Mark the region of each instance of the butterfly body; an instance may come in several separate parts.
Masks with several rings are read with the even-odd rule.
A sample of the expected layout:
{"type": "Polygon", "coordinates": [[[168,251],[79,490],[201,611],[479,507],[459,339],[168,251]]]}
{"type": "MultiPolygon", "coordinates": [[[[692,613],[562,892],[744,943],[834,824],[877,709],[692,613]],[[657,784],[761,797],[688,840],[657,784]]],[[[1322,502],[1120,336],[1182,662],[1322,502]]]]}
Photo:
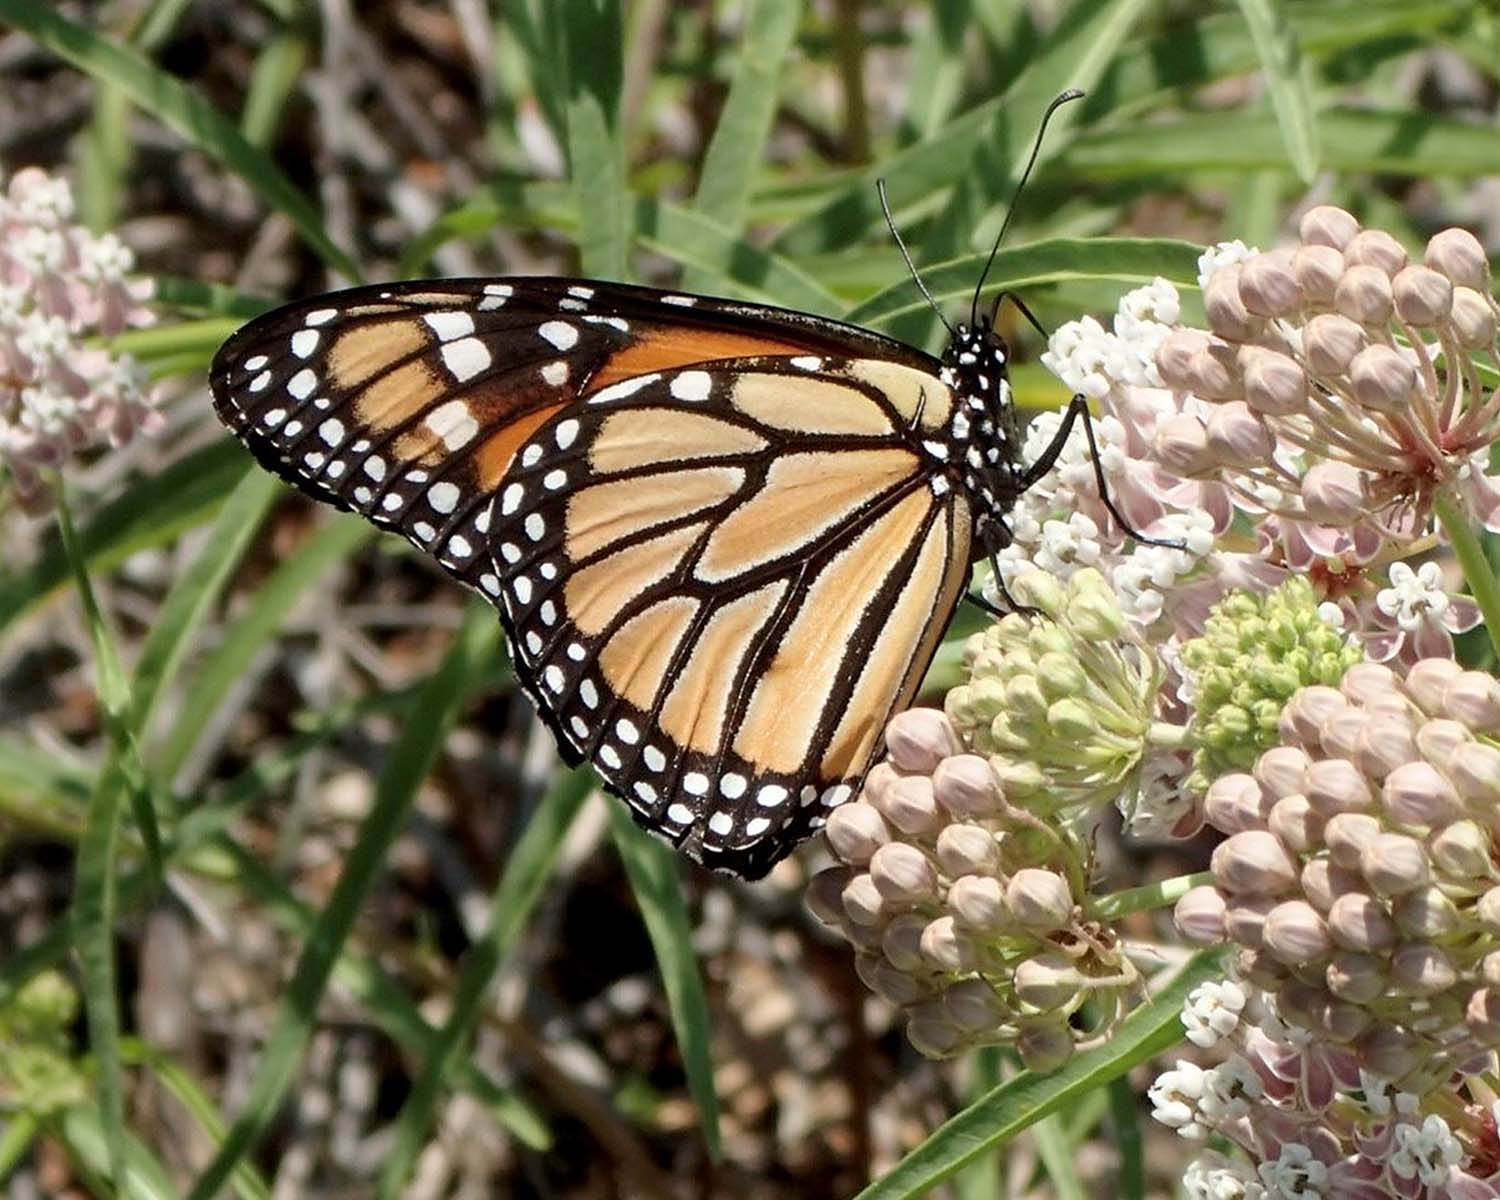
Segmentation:
{"type": "Polygon", "coordinates": [[[958,329],[942,360],[850,325],[783,310],[584,280],[518,278],[432,281],[361,288],[292,305],[254,321],[223,346],[211,371],[217,411],[263,463],[313,496],[399,532],[499,609],[518,676],[570,762],[590,761],[643,824],[709,867],[758,878],[858,788],[889,715],[912,698],[975,561],[1009,540],[1003,518],[1025,485],[1001,339],[986,323],[958,329]]]}

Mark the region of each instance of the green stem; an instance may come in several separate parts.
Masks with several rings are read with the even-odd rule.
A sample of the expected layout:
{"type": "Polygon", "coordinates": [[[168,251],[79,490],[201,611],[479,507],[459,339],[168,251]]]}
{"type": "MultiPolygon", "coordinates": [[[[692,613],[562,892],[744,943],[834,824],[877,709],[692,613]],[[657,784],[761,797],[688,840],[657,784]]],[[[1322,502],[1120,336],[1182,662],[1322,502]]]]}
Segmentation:
{"type": "Polygon", "coordinates": [[[1131,913],[1164,907],[1173,904],[1192,888],[1213,882],[1212,872],[1204,871],[1175,877],[1155,883],[1121,891],[1097,898],[1088,904],[1089,916],[1102,920],[1115,920],[1131,913]]]}
{"type": "Polygon", "coordinates": [[[1482,614],[1486,632],[1496,655],[1500,658],[1500,586],[1478,536],[1462,512],[1450,497],[1440,492],[1434,500],[1434,511],[1453,548],[1472,595],[1482,614]]]}

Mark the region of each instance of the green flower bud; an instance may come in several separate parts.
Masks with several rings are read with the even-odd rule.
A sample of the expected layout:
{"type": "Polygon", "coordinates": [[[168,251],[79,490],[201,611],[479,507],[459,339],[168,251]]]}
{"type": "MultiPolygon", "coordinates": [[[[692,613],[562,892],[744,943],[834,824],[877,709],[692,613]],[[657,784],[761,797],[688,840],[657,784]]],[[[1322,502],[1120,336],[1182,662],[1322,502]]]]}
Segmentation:
{"type": "Polygon", "coordinates": [[[1017,965],[1014,975],[1015,992],[1021,1002],[1038,1011],[1048,1011],[1066,1006],[1076,998],[1085,981],[1070,958],[1060,953],[1045,953],[1028,959],[1017,965]]]}
{"type": "Polygon", "coordinates": [[[1022,1024],[1017,1037],[1016,1048],[1026,1069],[1039,1074],[1048,1074],[1061,1068],[1071,1057],[1074,1050],[1073,1036],[1066,1024],[1046,1019],[1039,1020],[1022,1024]]]}

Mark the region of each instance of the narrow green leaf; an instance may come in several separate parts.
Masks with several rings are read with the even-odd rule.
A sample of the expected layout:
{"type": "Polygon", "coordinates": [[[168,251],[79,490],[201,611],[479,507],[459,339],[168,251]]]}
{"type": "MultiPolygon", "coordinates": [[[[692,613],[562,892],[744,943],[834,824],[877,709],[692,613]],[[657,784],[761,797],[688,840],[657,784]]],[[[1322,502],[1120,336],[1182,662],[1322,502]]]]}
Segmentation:
{"type": "Polygon", "coordinates": [[[625,280],[629,271],[630,210],[619,111],[622,80],[623,24],[619,0],[551,0],[547,7],[551,21],[557,22],[566,63],[568,94],[566,104],[567,143],[570,172],[580,220],[578,240],[583,274],[600,279],[625,280]]]}
{"type": "Polygon", "coordinates": [[[240,119],[240,129],[247,142],[263,150],[274,142],[277,129],[287,112],[289,102],[311,57],[310,37],[303,29],[293,27],[273,36],[256,57],[240,119]]]}
{"type": "Polygon", "coordinates": [[[1126,1200],[1145,1200],[1146,1186],[1144,1148],[1138,1100],[1129,1080],[1123,1076],[1111,1081],[1107,1088],[1114,1143],[1119,1152],[1120,1162],[1117,1191],[1126,1200]]]}
{"type": "Polygon", "coordinates": [[[1313,180],[1319,167],[1319,141],[1309,65],[1303,56],[1299,41],[1277,0],[1236,0],[1256,45],[1272,103],[1284,140],[1287,156],[1300,179],[1309,185],[1313,180]]]}
{"type": "Polygon", "coordinates": [[[1065,1126],[1060,1113],[1054,1112],[1034,1124],[1031,1131],[1047,1180],[1046,1193],[1050,1200],[1087,1200],[1087,1193],[1079,1177],[1074,1159],[1073,1148],[1068,1141],[1065,1126]]]}
{"type": "Polygon", "coordinates": [[[710,1157],[717,1161],[723,1157],[718,1104],[713,1075],[712,1021],[696,954],[693,949],[691,924],[682,892],[678,858],[638,827],[623,804],[611,802],[609,809],[612,832],[655,953],[689,1087],[696,1105],[710,1157]]]}
{"type": "Polygon", "coordinates": [[[387,851],[402,827],[415,792],[432,765],[451,724],[468,694],[470,681],[499,646],[500,628],[491,609],[477,602],[468,609],[463,627],[445,660],[425,685],[418,707],[424,720],[407,724],[392,747],[376,788],[374,801],[336,883],[309,936],[283,997],[240,1115],[190,1193],[191,1200],[211,1200],[271,1124],[292,1081],[327,986],[362,903],[382,867],[387,851]]]}
{"type": "MultiPolygon", "coordinates": [[[[80,1104],[67,1109],[53,1125],[57,1134],[78,1168],[86,1175],[103,1176],[110,1166],[112,1158],[107,1117],[96,1104],[80,1104]]],[[[112,1173],[117,1189],[106,1194],[129,1200],[177,1200],[179,1193],[172,1185],[166,1168],[141,1141],[132,1136],[124,1140],[124,1171],[112,1173]]]]}
{"type": "Polygon", "coordinates": [[[222,316],[232,316],[247,320],[267,311],[276,305],[275,300],[243,294],[225,285],[169,276],[156,276],[151,279],[151,300],[156,307],[170,307],[185,312],[222,316]]]}
{"type": "MultiPolygon", "coordinates": [[[[997,1200],[1005,1195],[1001,1181],[1002,1154],[989,1153],[977,1157],[956,1174],[951,1183],[957,1200],[997,1200]]],[[[999,1046],[980,1046],[969,1056],[968,1065],[972,1074],[963,1094],[971,1102],[976,1101],[1000,1085],[1004,1079],[1005,1053],[999,1046]]]]}
{"type": "Polygon", "coordinates": [[[38,1118],[23,1110],[12,1110],[0,1125],[0,1183],[4,1182],[26,1157],[41,1130],[38,1118]]]}
{"type": "Polygon", "coordinates": [[[909,140],[922,140],[934,136],[951,115],[959,100],[965,67],[964,40],[973,21],[972,0],[937,0],[928,6],[926,26],[914,41],[906,111],[902,118],[903,132],[909,140]]]}
{"type": "Polygon", "coordinates": [[[591,772],[578,770],[561,777],[541,803],[511,855],[493,898],[485,931],[468,952],[452,994],[448,1019],[432,1040],[424,1067],[397,1118],[396,1137],[380,1179],[378,1197],[389,1200],[399,1197],[429,1131],[443,1083],[449,1079],[479,1017],[490,984],[540,896],[556,862],[565,835],[596,783],[591,772]]]}
{"type": "Polygon", "coordinates": [[[288,217],[311,248],[330,265],[356,281],[360,272],[352,259],[330,239],[314,206],[261,151],[252,146],[218,110],[174,76],[163,72],[133,50],[118,45],[67,19],[52,5],[26,0],[0,0],[0,18],[89,75],[118,87],[130,99],[211,158],[235,172],[271,206],[288,217]]]}
{"type": "Polygon", "coordinates": [[[1182,1040],[1181,1007],[1191,989],[1220,972],[1218,951],[1203,951],[1196,955],[1152,1000],[1132,1013],[1106,1044],[1077,1056],[1052,1075],[1040,1076],[1027,1072],[1009,1081],[947,1121],[887,1174],[859,1193],[858,1200],[917,1200],[974,1158],[1014,1137],[1017,1133],[1182,1040]]]}

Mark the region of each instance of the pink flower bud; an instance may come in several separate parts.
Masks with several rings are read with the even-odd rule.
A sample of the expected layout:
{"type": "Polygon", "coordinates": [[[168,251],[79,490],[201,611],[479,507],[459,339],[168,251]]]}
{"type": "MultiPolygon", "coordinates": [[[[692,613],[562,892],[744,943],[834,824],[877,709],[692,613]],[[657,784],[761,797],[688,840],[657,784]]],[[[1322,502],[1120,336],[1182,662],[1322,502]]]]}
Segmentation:
{"type": "Polygon", "coordinates": [[[1212,885],[1201,885],[1190,890],[1181,897],[1174,908],[1173,916],[1175,927],[1184,938],[1193,944],[1203,946],[1219,944],[1226,938],[1225,919],[1226,904],[1223,895],[1212,885]]]}
{"type": "Polygon", "coordinates": [[[1241,348],[1238,361],[1243,377],[1244,399],[1251,409],[1264,416],[1277,416],[1303,412],[1307,406],[1308,384],[1307,377],[1301,366],[1289,356],[1264,347],[1249,345],[1241,348]]]}
{"type": "Polygon", "coordinates": [[[1443,770],[1475,815],[1483,817],[1493,815],[1500,804],[1500,750],[1479,742],[1470,741],[1456,746],[1449,755],[1446,762],[1437,764],[1443,770]]]}
{"type": "Polygon", "coordinates": [[[1480,988],[1471,995],[1465,1010],[1465,1023],[1471,1035],[1484,1044],[1492,1047],[1500,1046],[1500,990],[1493,988],[1480,988]]]}
{"type": "Polygon", "coordinates": [[[1193,382],[1192,391],[1201,398],[1217,401],[1233,399],[1241,390],[1241,381],[1234,361],[1224,345],[1220,343],[1211,345],[1194,356],[1189,365],[1190,374],[1193,382]]]}
{"type": "Polygon", "coordinates": [[[941,1011],[925,1012],[910,1017],[906,1030],[908,1040],[917,1051],[925,1057],[933,1059],[942,1059],[953,1053],[960,1045],[963,1033],[941,1011]]]}
{"type": "Polygon", "coordinates": [[[1383,663],[1361,662],[1350,667],[1339,681],[1339,690],[1349,699],[1366,707],[1390,696],[1401,697],[1401,681],[1396,678],[1396,673],[1383,663]]]}
{"type": "Polygon", "coordinates": [[[1264,948],[1281,961],[1293,966],[1321,961],[1331,952],[1332,946],[1324,920],[1311,905],[1302,900],[1288,900],[1278,905],[1267,914],[1262,934],[1264,948]]]}
{"type": "Polygon", "coordinates": [[[881,951],[889,962],[899,970],[910,973],[914,972],[921,973],[929,969],[921,950],[921,938],[929,922],[927,918],[917,913],[901,913],[893,918],[882,932],[880,945],[881,951]]]}
{"type": "Polygon", "coordinates": [[[1447,825],[1462,816],[1462,805],[1457,794],[1445,777],[1428,763],[1407,761],[1389,772],[1382,787],[1381,806],[1387,818],[1393,825],[1417,831],[1425,831],[1447,825]]]}
{"type": "Polygon", "coordinates": [[[1492,301],[1485,295],[1466,287],[1460,287],[1455,290],[1449,321],[1449,327],[1462,348],[1469,350],[1482,350],[1492,346],[1496,336],[1496,316],[1492,301]]]}
{"type": "Polygon", "coordinates": [[[1388,982],[1384,963],[1376,956],[1352,952],[1340,952],[1333,957],[1325,971],[1325,977],[1329,990],[1341,999],[1358,1004],[1370,1003],[1384,992],[1388,982]]]}
{"type": "Polygon", "coordinates": [[[1372,807],[1373,797],[1369,782],[1352,763],[1343,759],[1325,759],[1310,764],[1307,773],[1305,793],[1315,810],[1327,818],[1339,813],[1362,812],[1372,807]]]}
{"type": "Polygon", "coordinates": [[[1067,881],[1057,873],[1038,868],[1023,868],[1014,874],[1006,887],[1005,897],[1008,910],[1017,923],[1034,932],[1050,932],[1065,927],[1073,916],[1074,900],[1067,881]]]}
{"type": "Polygon", "coordinates": [[[1416,367],[1397,349],[1381,344],[1373,344],[1360,351],[1349,365],[1348,371],[1354,396],[1366,410],[1384,414],[1399,415],[1409,412],[1420,385],[1416,367]]]}
{"type": "Polygon", "coordinates": [[[1398,938],[1398,930],[1380,902],[1368,894],[1351,892],[1338,896],[1327,915],[1327,927],[1332,937],[1342,948],[1362,953],[1382,953],[1394,946],[1398,938]]]}
{"type": "Polygon", "coordinates": [[[1349,1043],[1369,1029],[1374,1020],[1373,1015],[1361,1006],[1353,1003],[1335,1001],[1328,1004],[1322,1012],[1321,1032],[1332,1041],[1343,1044],[1349,1043]]]}
{"type": "Polygon", "coordinates": [[[1005,928],[1011,917],[1005,908],[1005,890],[993,875],[964,875],[954,881],[948,889],[948,909],[963,927],[978,933],[998,933],[1005,928]]]}
{"type": "Polygon", "coordinates": [[[1469,231],[1456,227],[1443,230],[1432,237],[1427,244],[1424,260],[1428,266],[1440,272],[1455,284],[1479,291],[1487,290],[1489,271],[1487,257],[1478,239],[1469,231]]]}
{"type": "Polygon", "coordinates": [[[858,950],[879,951],[884,929],[882,924],[868,925],[857,923],[846,918],[839,927],[839,931],[848,942],[858,950]]]}
{"type": "Polygon", "coordinates": [[[1371,1030],[1359,1043],[1359,1055],[1365,1067],[1383,1079],[1398,1081],[1429,1060],[1431,1052],[1429,1047],[1418,1038],[1393,1026],[1381,1025],[1371,1030]]]}
{"type": "Polygon", "coordinates": [[[1425,886],[1429,879],[1428,861],[1422,842],[1404,834],[1382,833],[1367,843],[1361,854],[1360,869],[1366,880],[1377,895],[1391,897],[1425,886]]]}
{"type": "Polygon", "coordinates": [[[1310,760],[1304,750],[1294,746],[1279,745],[1268,750],[1259,757],[1253,769],[1254,778],[1260,783],[1262,789],[1269,797],[1276,799],[1303,793],[1305,788],[1306,775],[1310,760]]]}
{"type": "Polygon", "coordinates": [[[1061,1068],[1071,1057],[1074,1050],[1073,1036],[1066,1025],[1045,1019],[1040,1021],[1023,1023],[1018,1034],[1015,1046],[1025,1068],[1037,1074],[1049,1074],[1061,1068]]]}
{"type": "Polygon", "coordinates": [[[1481,671],[1464,671],[1451,680],[1445,688],[1442,697],[1443,715],[1459,722],[1475,733],[1493,733],[1500,730],[1500,681],[1481,671]]]}
{"type": "Polygon", "coordinates": [[[1210,786],[1204,800],[1204,815],[1209,824],[1224,833],[1231,834],[1247,830],[1265,828],[1270,803],[1253,777],[1241,772],[1218,777],[1210,786]]]}
{"type": "Polygon", "coordinates": [[[1456,906],[1437,886],[1429,885],[1401,895],[1391,905],[1391,916],[1398,927],[1407,937],[1431,940],[1439,939],[1458,927],[1460,916],[1456,906]]]}
{"type": "Polygon", "coordinates": [[[987,761],[978,755],[964,754],[947,758],[934,769],[932,777],[934,793],[939,803],[958,820],[991,817],[1001,811],[1003,800],[1000,787],[987,761]]]}
{"type": "Polygon", "coordinates": [[[1304,749],[1315,750],[1321,747],[1322,726],[1331,716],[1348,708],[1348,702],[1340,692],[1333,688],[1321,685],[1313,685],[1300,689],[1283,709],[1279,725],[1283,741],[1300,744],[1304,749]]]}
{"type": "Polygon", "coordinates": [[[1356,871],[1337,864],[1327,857],[1320,856],[1305,863],[1300,874],[1300,885],[1303,896],[1320,912],[1326,914],[1337,897],[1347,892],[1363,890],[1363,881],[1356,871]]]}
{"type": "Polygon", "coordinates": [[[1335,527],[1342,527],[1354,525],[1369,508],[1363,472],[1341,461],[1319,461],[1309,468],[1301,482],[1301,499],[1308,518],[1318,524],[1335,527]]]}
{"type": "Polygon", "coordinates": [[[934,795],[933,780],[927,775],[914,774],[898,778],[886,792],[879,807],[881,815],[896,829],[909,836],[920,836],[934,831],[943,822],[934,795]]]}
{"type": "Polygon", "coordinates": [[[1391,980],[1396,989],[1408,995],[1419,996],[1432,996],[1448,990],[1457,982],[1457,972],[1448,954],[1438,946],[1426,943],[1404,943],[1392,952],[1390,966],[1391,980]]]}
{"type": "Polygon", "coordinates": [[[841,860],[853,866],[865,867],[876,849],[890,841],[890,833],[883,818],[873,805],[860,800],[837,807],[829,816],[825,835],[832,850],[841,860]]]}
{"type": "Polygon", "coordinates": [[[1160,424],[1156,431],[1152,446],[1153,455],[1168,471],[1185,478],[1191,478],[1215,468],[1214,459],[1208,448],[1207,439],[1203,424],[1197,417],[1186,413],[1177,413],[1160,424]]]}
{"type": "Polygon", "coordinates": [[[1289,976],[1288,969],[1266,952],[1244,949],[1236,956],[1235,973],[1238,978],[1256,988],[1266,991],[1275,991],[1289,976]]]}
{"type": "Polygon", "coordinates": [[[1369,813],[1346,812],[1336,814],[1329,818],[1325,826],[1324,840],[1335,863],[1349,870],[1359,869],[1365,847],[1381,834],[1382,826],[1378,819],[1369,813]]]}
{"type": "Polygon", "coordinates": [[[1429,720],[1421,725],[1416,732],[1416,742],[1423,759],[1443,770],[1459,747],[1474,740],[1466,727],[1458,722],[1442,718],[1429,720]]]}
{"type": "Polygon", "coordinates": [[[1238,283],[1239,296],[1249,313],[1268,318],[1288,317],[1296,314],[1302,304],[1301,289],[1293,269],[1293,256],[1291,250],[1278,250],[1257,255],[1243,263],[1238,283]]]}
{"type": "Polygon", "coordinates": [[[1248,310],[1241,296],[1240,283],[1243,267],[1238,263],[1232,263],[1215,271],[1206,283],[1203,294],[1205,311],[1210,329],[1220,337],[1230,341],[1248,341],[1259,335],[1264,322],[1248,310]]]}
{"type": "Polygon", "coordinates": [[[1041,954],[1027,959],[1018,964],[1013,976],[1016,995],[1025,1004],[1039,1011],[1046,1011],[1064,1006],[1074,1000],[1085,982],[1070,957],[1056,952],[1041,954]]]}
{"type": "Polygon", "coordinates": [[[1464,672],[1463,668],[1451,659],[1443,658],[1427,658],[1417,662],[1408,670],[1404,682],[1407,691],[1422,710],[1430,716],[1436,716],[1442,712],[1442,697],[1448,683],[1464,672]]]}
{"type": "Polygon", "coordinates": [[[1176,391],[1188,392],[1193,390],[1192,361],[1197,354],[1207,348],[1210,343],[1209,337],[1201,331],[1189,329],[1176,329],[1166,337],[1158,348],[1156,358],[1157,370],[1166,386],[1176,391]]]}
{"type": "Polygon", "coordinates": [[[937,876],[932,864],[918,848],[902,842],[893,842],[876,849],[870,863],[870,877],[882,899],[890,904],[902,907],[934,899],[937,891],[937,876]]]}
{"type": "Polygon", "coordinates": [[[1367,343],[1367,337],[1362,327],[1341,314],[1325,313],[1313,317],[1305,326],[1303,343],[1304,355],[1314,374],[1330,378],[1343,374],[1356,355],[1367,343]]]}
{"type": "Polygon", "coordinates": [[[847,919],[857,925],[872,927],[881,925],[890,914],[883,897],[870,875],[862,872],[849,879],[842,892],[842,906],[847,919]]]}
{"type": "Polygon", "coordinates": [[[1476,821],[1466,819],[1456,821],[1439,831],[1429,842],[1429,856],[1438,871],[1451,879],[1467,882],[1496,877],[1492,866],[1490,838],[1476,821]]]}
{"type": "Polygon", "coordinates": [[[962,752],[961,741],[945,714],[939,710],[928,708],[912,708],[899,713],[888,722],[885,733],[887,751],[892,762],[900,771],[930,774],[944,758],[962,752]]]}
{"type": "Polygon", "coordinates": [[[1232,467],[1243,467],[1262,464],[1269,460],[1274,452],[1276,444],[1275,436],[1263,420],[1241,401],[1230,401],[1217,406],[1210,415],[1206,429],[1206,435],[1209,451],[1220,465],[1232,467]]]}
{"type": "Polygon", "coordinates": [[[1001,1024],[1005,1016],[1005,1008],[992,986],[982,978],[961,980],[949,986],[942,994],[943,1007],[950,1020],[962,1030],[971,1033],[992,1029],[1001,1024]]]}
{"type": "Polygon", "coordinates": [[[943,828],[937,839],[935,850],[940,866],[952,878],[974,874],[993,874],[999,869],[1000,857],[994,834],[981,826],[956,822],[943,828]]]}
{"type": "Polygon", "coordinates": [[[1292,857],[1278,838],[1266,831],[1252,830],[1234,834],[1215,848],[1211,860],[1211,869],[1219,886],[1232,894],[1281,895],[1291,889],[1297,880],[1297,867],[1292,857]]]}
{"type": "Polygon", "coordinates": [[[930,986],[924,978],[917,977],[896,968],[877,953],[865,952],[857,955],[855,961],[856,972],[867,987],[873,992],[894,1005],[905,1006],[919,1002],[930,993],[930,986]]]}
{"type": "Polygon", "coordinates": [[[1321,844],[1325,824],[1325,820],[1311,809],[1309,801],[1302,794],[1283,798],[1275,803],[1268,817],[1268,826],[1288,847],[1299,854],[1308,852],[1321,844]]]}
{"type": "Polygon", "coordinates": [[[842,924],[845,917],[842,894],[853,874],[845,867],[831,867],[818,872],[809,882],[804,898],[807,908],[820,923],[835,928],[842,924]]]}
{"type": "Polygon", "coordinates": [[[1367,265],[1379,270],[1389,279],[1407,265],[1408,257],[1404,247],[1388,233],[1380,230],[1362,230],[1344,248],[1345,262],[1352,268],[1358,265],[1367,265]]]}
{"type": "Polygon", "coordinates": [[[1353,760],[1359,741],[1369,721],[1369,715],[1365,709],[1349,708],[1330,717],[1323,725],[1320,742],[1326,754],[1339,759],[1353,760]]]}
{"type": "Polygon", "coordinates": [[[1417,328],[1434,327],[1447,319],[1451,311],[1453,298],[1453,284],[1446,276],[1425,266],[1406,266],[1393,279],[1393,289],[1396,311],[1405,322],[1417,328]]]}
{"type": "Polygon", "coordinates": [[[1389,320],[1393,309],[1393,295],[1391,279],[1385,271],[1374,265],[1354,265],[1347,269],[1336,287],[1334,302],[1339,313],[1364,326],[1382,325],[1389,320]]]}
{"type": "Polygon", "coordinates": [[[1247,895],[1232,898],[1225,910],[1224,920],[1226,933],[1231,941],[1249,949],[1259,951],[1263,945],[1263,931],[1266,917],[1278,902],[1274,897],[1247,895]]]}
{"type": "Polygon", "coordinates": [[[1475,914],[1483,925],[1492,932],[1500,932],[1500,887],[1492,887],[1481,895],[1475,906],[1475,914]]]}
{"type": "Polygon", "coordinates": [[[861,788],[860,799],[875,806],[879,810],[888,791],[901,776],[890,762],[882,760],[873,766],[867,774],[861,788]]]}
{"type": "Polygon", "coordinates": [[[1388,715],[1379,715],[1368,721],[1356,746],[1353,762],[1368,779],[1381,781],[1398,767],[1417,758],[1417,750],[1411,726],[1405,719],[1388,715]]]}
{"type": "Polygon", "coordinates": [[[1296,250],[1293,259],[1293,270],[1306,303],[1326,306],[1332,303],[1335,289],[1344,269],[1343,255],[1339,250],[1329,245],[1305,245],[1296,250]]]}
{"type": "Polygon", "coordinates": [[[966,934],[957,929],[953,916],[942,916],[928,923],[920,938],[920,947],[923,958],[935,969],[950,973],[973,971],[978,962],[979,955],[973,940],[966,934]]]}
{"type": "Polygon", "coordinates": [[[1305,244],[1328,246],[1341,250],[1360,232],[1360,224],[1349,212],[1335,206],[1321,205],[1308,210],[1299,221],[1299,235],[1305,244]]]}

